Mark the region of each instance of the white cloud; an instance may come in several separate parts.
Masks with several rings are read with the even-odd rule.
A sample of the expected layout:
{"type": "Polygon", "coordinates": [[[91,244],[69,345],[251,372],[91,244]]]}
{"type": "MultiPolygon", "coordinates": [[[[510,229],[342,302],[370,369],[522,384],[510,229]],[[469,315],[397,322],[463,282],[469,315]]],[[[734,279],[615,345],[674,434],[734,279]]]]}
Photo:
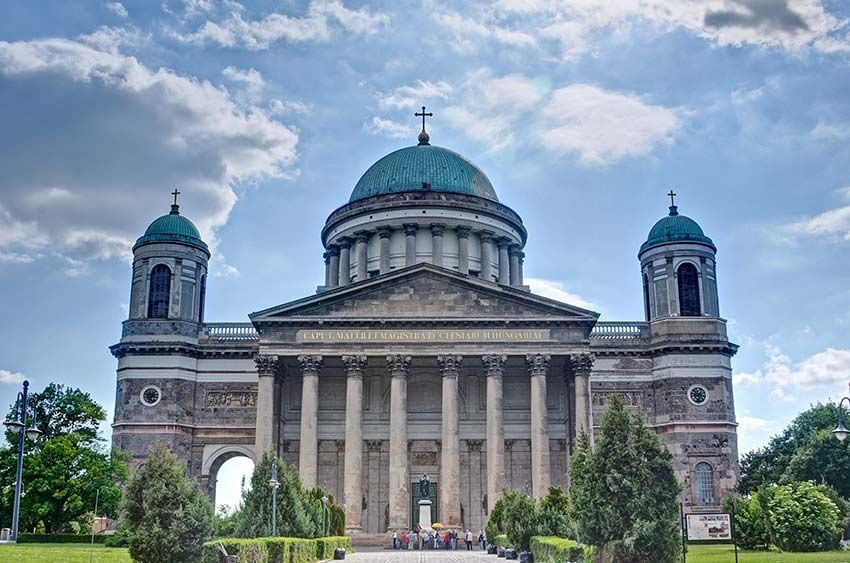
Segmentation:
{"type": "Polygon", "coordinates": [[[574,84],[554,91],[542,114],[545,123],[542,127],[539,135],[542,146],[555,152],[577,154],[581,162],[588,164],[606,164],[628,157],[640,156],[649,152],[657,146],[670,143],[680,126],[681,119],[677,110],[645,103],[637,96],[604,90],[596,86],[585,84],[574,84]]]}
{"type": "Polygon", "coordinates": [[[23,262],[43,256],[62,255],[69,275],[83,273],[85,260],[129,257],[130,246],[150,221],[168,210],[168,193],[177,185],[183,193],[182,211],[197,224],[208,243],[215,244],[214,229],[225,223],[237,197],[234,189],[244,182],[295,175],[297,131],[269,117],[269,112],[259,106],[238,104],[226,88],[163,68],[151,69],[132,57],[79,40],[45,39],[0,43],[0,119],[4,124],[0,139],[0,245],[5,261],[23,262]]]}
{"type": "Polygon", "coordinates": [[[243,100],[240,100],[251,104],[255,104],[261,100],[266,83],[260,72],[252,68],[245,70],[238,69],[233,66],[228,66],[221,73],[232,82],[242,85],[243,89],[240,93],[243,100]]]}
{"type": "Polygon", "coordinates": [[[80,42],[101,51],[105,51],[113,54],[117,54],[126,47],[137,48],[144,46],[150,39],[150,35],[143,33],[134,27],[115,27],[101,26],[95,31],[89,34],[83,34],[78,37],[80,42]]]}
{"type": "Polygon", "coordinates": [[[569,291],[562,282],[537,278],[525,278],[525,282],[530,288],[532,292],[558,301],[594,311],[600,311],[599,307],[592,302],[576,294],[569,291]]]}
{"type": "MultiPolygon", "coordinates": [[[[304,17],[295,17],[279,13],[273,13],[261,19],[253,20],[244,17],[241,9],[232,9],[225,18],[217,21],[208,20],[194,32],[183,34],[172,31],[172,36],[181,41],[201,45],[213,43],[223,47],[243,47],[250,50],[265,50],[278,41],[298,42],[321,41],[329,40],[336,26],[354,35],[371,35],[376,33],[389,22],[388,17],[382,13],[374,13],[365,8],[354,10],[346,8],[342,2],[334,0],[312,0],[309,5],[307,13],[304,17]]],[[[208,14],[213,11],[211,7],[203,6],[196,11],[208,14]]]]}
{"type": "Polygon", "coordinates": [[[423,104],[427,105],[433,99],[448,99],[453,91],[453,87],[445,81],[435,82],[418,80],[415,84],[401,86],[390,92],[378,94],[378,105],[381,110],[418,109],[423,104]]]}
{"type": "Polygon", "coordinates": [[[288,100],[272,99],[269,103],[269,108],[272,113],[276,115],[297,114],[308,114],[312,111],[309,105],[301,102],[288,100]]]}
{"type": "Polygon", "coordinates": [[[6,384],[13,385],[22,383],[24,380],[24,375],[20,373],[16,372],[11,372],[4,369],[0,369],[0,384],[6,384]]]}
{"type": "Polygon", "coordinates": [[[844,140],[850,137],[850,127],[844,124],[819,122],[812,130],[809,135],[812,139],[825,141],[844,140]]]}
{"type": "Polygon", "coordinates": [[[104,4],[105,8],[116,15],[122,18],[127,18],[129,14],[124,6],[121,2],[108,2],[104,4]]]}
{"type": "Polygon", "coordinates": [[[433,18],[441,30],[446,30],[454,35],[451,44],[458,52],[469,52],[477,50],[483,42],[490,41],[516,47],[526,47],[536,45],[536,40],[531,33],[508,28],[488,20],[485,13],[478,13],[471,16],[466,16],[457,12],[436,10],[431,13],[433,18]]]}
{"type": "Polygon", "coordinates": [[[804,235],[820,237],[836,240],[850,241],[850,205],[829,210],[809,218],[803,219],[785,227],[783,230],[791,235],[804,235]]]}
{"type": "Polygon", "coordinates": [[[380,117],[373,117],[363,125],[363,130],[371,134],[382,136],[394,139],[411,139],[415,138],[415,128],[409,125],[380,117]]]}

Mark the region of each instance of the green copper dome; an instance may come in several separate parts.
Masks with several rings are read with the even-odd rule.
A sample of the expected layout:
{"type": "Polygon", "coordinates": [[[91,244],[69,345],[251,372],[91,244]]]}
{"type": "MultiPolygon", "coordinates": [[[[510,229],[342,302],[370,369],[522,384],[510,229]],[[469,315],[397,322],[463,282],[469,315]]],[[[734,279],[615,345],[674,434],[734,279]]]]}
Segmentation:
{"type": "Polygon", "coordinates": [[[143,236],[138,239],[134,248],[146,243],[161,242],[175,242],[194,246],[209,252],[207,245],[201,239],[199,232],[193,223],[179,213],[179,205],[171,205],[171,212],[158,218],[150,224],[143,236]]]}
{"type": "Polygon", "coordinates": [[[429,145],[426,138],[420,138],[420,145],[403,148],[386,155],[370,167],[362,176],[355,187],[349,201],[353,202],[375,196],[396,193],[420,191],[448,192],[476,196],[495,201],[499,201],[494,189],[488,178],[475,164],[456,152],[440,147],[429,145]]]}
{"type": "Polygon", "coordinates": [[[716,250],[712,240],[706,236],[700,226],[692,218],[678,214],[677,206],[672,205],[668,216],[661,219],[653,226],[646,241],[640,248],[639,254],[656,245],[675,242],[693,242],[705,244],[716,250]]]}

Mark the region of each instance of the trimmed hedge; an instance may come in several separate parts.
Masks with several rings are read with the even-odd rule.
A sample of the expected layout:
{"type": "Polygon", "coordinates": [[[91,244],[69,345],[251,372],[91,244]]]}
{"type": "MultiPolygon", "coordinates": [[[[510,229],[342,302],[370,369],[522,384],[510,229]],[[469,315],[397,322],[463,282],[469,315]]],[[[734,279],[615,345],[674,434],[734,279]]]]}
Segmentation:
{"type": "Polygon", "coordinates": [[[530,544],[535,563],[561,563],[565,562],[578,563],[582,563],[592,557],[592,548],[580,545],[574,540],[551,536],[533,536],[531,540],[530,544]]]}
{"type": "Polygon", "coordinates": [[[238,555],[240,563],[310,563],[320,560],[332,558],[335,549],[342,547],[349,553],[353,552],[350,537],[335,536],[312,539],[289,538],[283,537],[271,537],[251,539],[227,538],[206,542],[203,547],[203,563],[220,563],[221,559],[220,544],[224,545],[228,555],[238,555]]]}
{"type": "Polygon", "coordinates": [[[509,547],[507,536],[506,534],[500,534],[495,536],[492,543],[497,547],[509,547]]]}
{"type": "MultiPolygon", "coordinates": [[[[19,533],[17,541],[20,543],[72,543],[87,544],[91,542],[91,535],[75,534],[47,534],[19,533]]],[[[94,542],[99,544],[104,543],[109,536],[95,534],[94,538],[94,542]]]]}

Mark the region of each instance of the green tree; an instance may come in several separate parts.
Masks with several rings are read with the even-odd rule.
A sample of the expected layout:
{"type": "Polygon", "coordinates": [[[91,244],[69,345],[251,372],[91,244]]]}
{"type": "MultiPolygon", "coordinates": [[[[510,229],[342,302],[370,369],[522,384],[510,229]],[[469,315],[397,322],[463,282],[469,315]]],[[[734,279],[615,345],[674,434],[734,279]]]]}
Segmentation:
{"type": "Polygon", "coordinates": [[[272,534],[271,516],[272,512],[272,489],[269,483],[272,473],[272,460],[276,458],[279,486],[277,493],[277,535],[300,538],[314,538],[322,536],[323,517],[321,501],[316,499],[303,488],[298,473],[270,452],[266,452],[260,462],[256,465],[251,478],[251,488],[243,491],[242,504],[237,523],[236,532],[239,537],[266,537],[272,534]]]}
{"type": "MultiPolygon", "coordinates": [[[[504,533],[504,518],[505,514],[504,509],[504,502],[500,497],[493,506],[490,512],[485,528],[486,535],[489,541],[495,541],[496,536],[504,533]]],[[[503,496],[505,491],[503,489],[503,496]]]]}
{"type": "Polygon", "coordinates": [[[850,472],[850,441],[840,442],[830,433],[838,421],[838,407],[835,403],[818,404],[799,414],[781,434],[772,438],[767,446],[744,455],[741,460],[741,478],[737,489],[744,495],[755,492],[759,486],[809,480],[830,485],[844,498],[850,497],[850,479],[845,478],[850,472]]]}
{"type": "Polygon", "coordinates": [[[132,474],[126,489],[122,505],[122,515],[119,527],[127,538],[131,559],[143,563],[193,563],[201,560],[201,546],[211,536],[213,517],[212,504],[196,482],[187,477],[185,467],[163,444],[156,444],[150,451],[147,461],[132,474]]]}
{"type": "Polygon", "coordinates": [[[556,536],[564,538],[571,538],[575,535],[570,524],[569,517],[569,497],[558,487],[550,485],[547,495],[541,499],[538,511],[539,521],[539,534],[543,535],[556,536]]]}
{"type": "Polygon", "coordinates": [[[768,519],[774,535],[777,546],[786,551],[823,551],[837,548],[842,534],[842,518],[838,508],[821,488],[809,482],[801,482],[774,487],[768,500],[768,519]]]}
{"type": "Polygon", "coordinates": [[[734,513],[735,517],[735,538],[738,546],[748,549],[766,549],[770,543],[763,510],[757,492],[742,498],[732,494],[727,494],[723,501],[723,512],[734,513]]]}
{"type": "Polygon", "coordinates": [[[630,415],[621,400],[614,398],[602,420],[600,435],[593,446],[586,435],[580,436],[577,451],[571,466],[570,504],[579,542],[595,546],[615,562],[648,563],[675,562],[679,552],[678,496],[680,489],[673,470],[672,456],[653,431],[645,427],[642,417],[630,415]]]}
{"type": "Polygon", "coordinates": [[[535,500],[529,496],[515,491],[505,491],[502,498],[504,505],[504,528],[511,546],[524,551],[529,550],[531,537],[539,534],[540,520],[535,500]]]}
{"type": "MultiPolygon", "coordinates": [[[[37,442],[27,442],[23,469],[24,495],[21,505],[21,529],[43,528],[47,532],[76,531],[88,513],[94,510],[96,497],[99,496],[98,514],[116,518],[121,496],[118,486],[127,479],[127,454],[109,451],[104,441],[98,434],[99,425],[107,418],[104,409],[94,401],[87,392],[51,383],[45,390],[30,394],[29,406],[42,435],[37,442]]],[[[7,484],[0,493],[0,523],[8,527],[11,522],[17,454],[17,436],[6,432],[8,445],[0,451],[0,482],[7,484]]],[[[9,417],[15,410],[12,404],[9,417]]]]}

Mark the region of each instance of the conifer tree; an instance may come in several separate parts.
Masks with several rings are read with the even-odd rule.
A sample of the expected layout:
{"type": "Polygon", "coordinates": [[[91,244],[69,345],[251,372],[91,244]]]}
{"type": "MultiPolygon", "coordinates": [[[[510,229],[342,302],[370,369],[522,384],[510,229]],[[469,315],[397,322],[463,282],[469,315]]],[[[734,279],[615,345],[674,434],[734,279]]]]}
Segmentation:
{"type": "Polygon", "coordinates": [[[595,546],[615,563],[664,563],[676,561],[679,551],[678,495],[681,490],[673,471],[672,456],[653,431],[645,426],[641,417],[630,415],[621,400],[614,397],[602,421],[600,435],[593,445],[584,433],[579,437],[578,448],[571,465],[570,504],[580,542],[595,546]]]}

